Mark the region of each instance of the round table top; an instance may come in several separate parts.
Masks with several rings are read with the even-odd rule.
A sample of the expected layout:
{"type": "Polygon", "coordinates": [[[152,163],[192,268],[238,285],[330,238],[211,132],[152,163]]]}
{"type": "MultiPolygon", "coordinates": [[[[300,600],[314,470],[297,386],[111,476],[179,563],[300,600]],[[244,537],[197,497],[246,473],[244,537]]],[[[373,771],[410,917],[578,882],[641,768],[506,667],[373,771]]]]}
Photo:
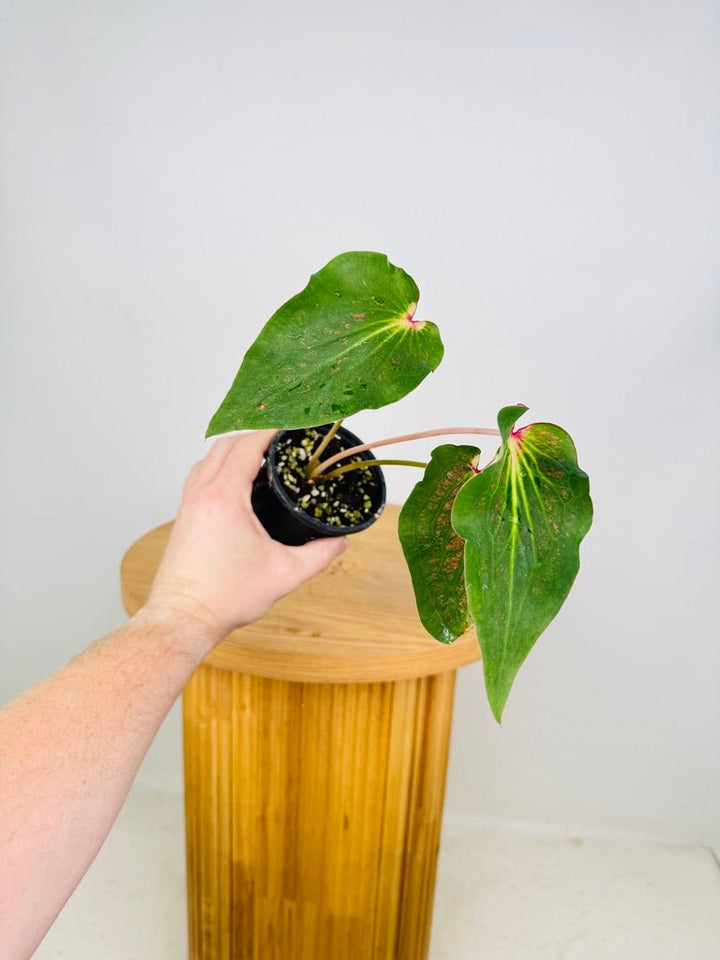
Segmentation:
{"type": "MultiPolygon", "coordinates": [[[[480,659],[480,650],[473,630],[450,644],[440,643],[427,634],[418,618],[411,583],[396,531],[399,508],[389,504],[378,521],[368,530],[350,537],[348,549],[329,568],[280,601],[260,621],[235,631],[212,651],[205,662],[220,668],[266,677],[305,682],[329,682],[340,683],[392,681],[446,672],[480,659]]],[[[123,603],[131,616],[144,604],[172,525],[168,523],[145,534],[126,552],[121,568],[123,603]]]]}

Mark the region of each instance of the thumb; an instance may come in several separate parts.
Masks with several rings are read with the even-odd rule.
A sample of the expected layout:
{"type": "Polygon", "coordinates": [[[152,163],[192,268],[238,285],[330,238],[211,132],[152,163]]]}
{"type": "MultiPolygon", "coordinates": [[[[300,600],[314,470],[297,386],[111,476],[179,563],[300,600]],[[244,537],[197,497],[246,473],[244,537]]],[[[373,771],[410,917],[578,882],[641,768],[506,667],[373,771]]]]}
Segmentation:
{"type": "Polygon", "coordinates": [[[300,568],[303,579],[307,579],[322,571],[336,558],[344,552],[348,545],[347,537],[338,538],[331,537],[314,540],[293,549],[300,568]]]}

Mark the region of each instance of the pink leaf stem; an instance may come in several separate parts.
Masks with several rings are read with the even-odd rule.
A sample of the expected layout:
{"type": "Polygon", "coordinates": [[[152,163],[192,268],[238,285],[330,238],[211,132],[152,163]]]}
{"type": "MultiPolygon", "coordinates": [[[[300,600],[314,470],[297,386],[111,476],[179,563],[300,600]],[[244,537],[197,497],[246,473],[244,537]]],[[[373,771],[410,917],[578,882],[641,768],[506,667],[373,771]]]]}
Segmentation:
{"type": "Polygon", "coordinates": [[[338,461],[365,451],[392,444],[430,437],[460,434],[476,434],[495,436],[500,436],[500,432],[494,428],[460,427],[448,427],[402,435],[352,447],[332,456],[317,466],[311,476],[316,477],[338,461]]]}

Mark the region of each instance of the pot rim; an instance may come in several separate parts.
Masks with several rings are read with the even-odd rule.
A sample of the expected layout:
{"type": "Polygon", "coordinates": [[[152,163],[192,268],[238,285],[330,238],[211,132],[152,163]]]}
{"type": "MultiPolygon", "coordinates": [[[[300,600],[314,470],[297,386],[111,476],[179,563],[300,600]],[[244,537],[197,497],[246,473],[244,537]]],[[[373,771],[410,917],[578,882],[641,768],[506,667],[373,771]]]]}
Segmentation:
{"type": "MultiPolygon", "coordinates": [[[[378,491],[377,496],[380,501],[379,507],[362,522],[351,526],[331,525],[311,516],[293,500],[280,480],[275,469],[275,456],[282,438],[288,434],[309,430],[315,430],[326,433],[333,424],[322,425],[278,430],[266,452],[266,464],[270,485],[278,499],[287,510],[295,515],[313,531],[328,536],[338,536],[360,532],[372,525],[379,517],[384,509],[386,501],[386,488],[383,471],[379,466],[370,467],[378,481],[378,491]]],[[[342,425],[335,435],[343,441],[345,448],[360,445],[363,441],[342,425]]],[[[369,461],[375,458],[374,454],[369,450],[357,455],[369,461]]]]}

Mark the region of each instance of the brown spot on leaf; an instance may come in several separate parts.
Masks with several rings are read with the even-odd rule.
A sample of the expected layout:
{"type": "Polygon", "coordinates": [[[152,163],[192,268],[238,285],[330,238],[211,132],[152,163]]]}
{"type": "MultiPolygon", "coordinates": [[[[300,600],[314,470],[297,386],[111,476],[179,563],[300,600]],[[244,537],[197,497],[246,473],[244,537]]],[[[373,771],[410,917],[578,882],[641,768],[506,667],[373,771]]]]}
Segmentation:
{"type": "Polygon", "coordinates": [[[444,565],[444,570],[448,576],[453,576],[458,570],[460,563],[460,556],[456,554],[453,554],[445,558],[444,565]]]}

